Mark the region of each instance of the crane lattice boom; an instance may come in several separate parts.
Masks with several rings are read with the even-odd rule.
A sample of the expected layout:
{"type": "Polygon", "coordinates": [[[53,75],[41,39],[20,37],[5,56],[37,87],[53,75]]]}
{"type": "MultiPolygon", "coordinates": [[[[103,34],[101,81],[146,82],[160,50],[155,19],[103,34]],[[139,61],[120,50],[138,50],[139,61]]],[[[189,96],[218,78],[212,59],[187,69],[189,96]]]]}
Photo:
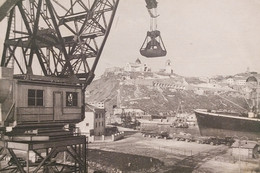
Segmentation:
{"type": "Polygon", "coordinates": [[[2,58],[1,66],[7,67],[14,59],[15,65],[19,70],[19,74],[30,75],[40,72],[43,76],[71,77],[80,83],[89,84],[94,76],[94,72],[110,30],[115,13],[119,0],[66,0],[62,1],[54,0],[27,0],[23,1],[12,1],[16,4],[10,4],[10,12],[6,36],[2,58]],[[15,21],[16,27],[11,26],[15,21]],[[15,37],[11,34],[15,32],[15,37]]]}

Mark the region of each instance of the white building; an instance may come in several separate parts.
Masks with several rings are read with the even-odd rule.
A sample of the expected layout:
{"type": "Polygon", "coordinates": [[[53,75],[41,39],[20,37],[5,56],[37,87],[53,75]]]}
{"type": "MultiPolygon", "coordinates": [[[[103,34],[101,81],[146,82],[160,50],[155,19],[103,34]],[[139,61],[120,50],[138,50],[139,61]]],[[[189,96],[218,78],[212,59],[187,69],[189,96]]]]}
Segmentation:
{"type": "Polygon", "coordinates": [[[150,70],[147,65],[142,63],[138,57],[136,61],[134,62],[136,63],[127,63],[124,69],[125,71],[130,72],[146,72],[150,70]]]}
{"type": "Polygon", "coordinates": [[[235,83],[234,78],[232,77],[230,77],[226,79],[226,83],[230,85],[234,85],[235,83]]]}
{"type": "Polygon", "coordinates": [[[88,136],[94,135],[97,136],[104,135],[105,133],[105,110],[104,108],[100,108],[90,105],[87,104],[85,107],[85,119],[81,122],[75,125],[78,127],[81,134],[88,136]]]}
{"type": "Polygon", "coordinates": [[[241,86],[245,86],[246,84],[246,78],[236,78],[235,80],[235,84],[241,86]]]}
{"type": "Polygon", "coordinates": [[[165,64],[165,73],[169,74],[173,74],[173,71],[171,61],[168,59],[165,64]]]}
{"type": "Polygon", "coordinates": [[[225,82],[230,85],[234,85],[245,86],[246,84],[246,77],[231,77],[227,78],[225,82]]]}
{"type": "Polygon", "coordinates": [[[199,77],[199,80],[204,82],[209,83],[210,81],[209,77],[203,76],[204,77],[199,77]]]}

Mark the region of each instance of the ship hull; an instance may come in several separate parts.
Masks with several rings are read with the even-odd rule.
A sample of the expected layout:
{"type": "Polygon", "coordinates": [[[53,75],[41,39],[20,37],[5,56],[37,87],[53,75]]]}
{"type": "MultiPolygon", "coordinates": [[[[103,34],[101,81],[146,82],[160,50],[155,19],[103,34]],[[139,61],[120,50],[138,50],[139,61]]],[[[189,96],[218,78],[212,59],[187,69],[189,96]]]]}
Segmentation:
{"type": "Polygon", "coordinates": [[[224,137],[228,136],[235,137],[244,137],[248,139],[257,140],[255,139],[260,138],[260,120],[255,118],[240,117],[237,115],[228,115],[220,113],[213,113],[201,110],[195,110],[195,114],[197,119],[198,124],[200,133],[203,136],[213,136],[224,137]]]}

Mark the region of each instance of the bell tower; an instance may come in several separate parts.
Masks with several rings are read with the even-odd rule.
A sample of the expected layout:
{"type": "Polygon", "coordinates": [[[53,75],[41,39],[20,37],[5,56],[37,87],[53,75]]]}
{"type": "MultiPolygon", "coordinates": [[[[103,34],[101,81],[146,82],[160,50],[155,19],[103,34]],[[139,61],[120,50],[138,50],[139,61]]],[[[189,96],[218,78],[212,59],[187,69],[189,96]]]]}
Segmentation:
{"type": "Polygon", "coordinates": [[[169,74],[173,74],[172,64],[170,59],[168,59],[165,64],[165,73],[169,74]]]}

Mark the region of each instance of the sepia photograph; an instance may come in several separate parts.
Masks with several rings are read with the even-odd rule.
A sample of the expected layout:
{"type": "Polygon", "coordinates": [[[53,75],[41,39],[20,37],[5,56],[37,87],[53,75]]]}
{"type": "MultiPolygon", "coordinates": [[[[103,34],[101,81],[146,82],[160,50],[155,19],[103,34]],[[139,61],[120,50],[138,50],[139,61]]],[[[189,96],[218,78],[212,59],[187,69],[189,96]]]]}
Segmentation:
{"type": "Polygon", "coordinates": [[[260,173],[260,0],[0,0],[0,161],[0,173],[260,173]]]}

